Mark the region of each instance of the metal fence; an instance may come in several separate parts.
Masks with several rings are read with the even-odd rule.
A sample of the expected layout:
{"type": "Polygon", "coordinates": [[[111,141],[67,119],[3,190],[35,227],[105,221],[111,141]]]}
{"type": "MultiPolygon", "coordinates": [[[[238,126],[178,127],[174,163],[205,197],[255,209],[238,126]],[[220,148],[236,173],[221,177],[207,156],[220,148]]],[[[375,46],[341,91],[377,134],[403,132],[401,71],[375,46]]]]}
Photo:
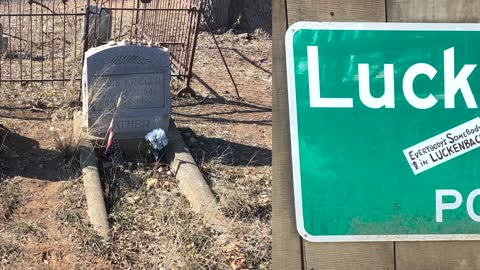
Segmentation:
{"type": "Polygon", "coordinates": [[[78,78],[81,64],[82,52],[82,19],[85,14],[82,1],[46,1],[9,0],[0,2],[0,20],[3,30],[1,46],[0,83],[9,82],[19,82],[23,83],[34,82],[53,82],[58,81],[63,82],[78,78]]]}
{"type": "Polygon", "coordinates": [[[168,48],[171,53],[173,75],[189,84],[203,6],[203,0],[46,0],[0,0],[0,83],[34,83],[80,81],[84,53],[88,48],[100,45],[112,40],[130,39],[139,42],[151,42],[168,48]]]}
{"type": "MultiPolygon", "coordinates": [[[[168,48],[171,54],[174,70],[174,76],[189,80],[191,73],[201,15],[203,11],[203,0],[139,0],[135,1],[115,0],[105,0],[99,1],[94,4],[102,9],[112,10],[112,40],[121,40],[126,38],[135,39],[138,41],[149,41],[158,43],[163,46],[168,48]]],[[[97,32],[95,36],[101,36],[101,33],[97,32]]],[[[97,29],[99,31],[98,23],[96,23],[97,29]]],[[[102,20],[100,19],[94,21],[97,22],[102,20]]]]}

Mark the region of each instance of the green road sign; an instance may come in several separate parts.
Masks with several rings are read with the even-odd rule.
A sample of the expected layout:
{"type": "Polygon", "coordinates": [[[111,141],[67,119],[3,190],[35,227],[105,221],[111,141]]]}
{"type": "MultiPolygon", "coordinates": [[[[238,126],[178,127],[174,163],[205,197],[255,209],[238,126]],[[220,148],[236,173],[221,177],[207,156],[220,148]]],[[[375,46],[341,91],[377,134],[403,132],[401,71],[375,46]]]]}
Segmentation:
{"type": "Polygon", "coordinates": [[[292,153],[297,229],[306,240],[324,242],[350,241],[465,240],[480,240],[480,148],[480,115],[478,109],[480,98],[480,24],[327,23],[300,22],[291,26],[286,35],[287,67],[292,153]]]}

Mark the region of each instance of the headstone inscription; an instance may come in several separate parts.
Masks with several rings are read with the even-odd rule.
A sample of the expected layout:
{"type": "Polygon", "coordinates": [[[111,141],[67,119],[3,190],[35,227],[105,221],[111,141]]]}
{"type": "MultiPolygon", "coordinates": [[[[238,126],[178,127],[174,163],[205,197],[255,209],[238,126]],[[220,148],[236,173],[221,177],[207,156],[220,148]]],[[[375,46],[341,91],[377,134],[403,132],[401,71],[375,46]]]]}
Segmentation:
{"type": "Polygon", "coordinates": [[[88,29],[89,27],[88,34],[88,48],[90,48],[105,44],[111,40],[112,28],[112,11],[108,9],[103,8],[99,8],[95,6],[89,6],[89,24],[88,29]]]}
{"type": "Polygon", "coordinates": [[[117,43],[112,41],[107,44],[91,49],[86,52],[83,70],[82,84],[83,113],[89,134],[95,136],[104,137],[112,117],[112,113],[119,97],[122,93],[122,100],[114,122],[114,130],[118,139],[142,139],[146,134],[154,129],[161,128],[167,132],[171,112],[170,97],[170,58],[167,49],[156,47],[148,47],[140,45],[132,45],[121,42],[117,43]]]}

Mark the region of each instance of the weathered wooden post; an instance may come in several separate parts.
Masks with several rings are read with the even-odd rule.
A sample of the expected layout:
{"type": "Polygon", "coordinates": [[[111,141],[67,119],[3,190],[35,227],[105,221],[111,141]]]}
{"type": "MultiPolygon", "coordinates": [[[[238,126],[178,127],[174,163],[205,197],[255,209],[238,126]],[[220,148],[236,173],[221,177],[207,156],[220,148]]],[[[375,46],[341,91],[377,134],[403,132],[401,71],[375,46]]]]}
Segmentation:
{"type": "Polygon", "coordinates": [[[306,241],[301,238],[296,230],[292,176],[286,72],[284,35],[287,28],[294,23],[300,21],[336,21],[357,22],[361,21],[382,22],[479,22],[480,2],[472,0],[453,1],[441,0],[418,1],[414,0],[397,0],[341,1],[325,0],[319,1],[297,0],[273,1],[273,108],[274,112],[273,125],[273,164],[274,168],[273,179],[273,269],[402,269],[480,269],[480,243],[476,241],[459,241],[427,242],[423,241],[405,242],[380,242],[316,243],[306,241]]]}
{"type": "Polygon", "coordinates": [[[273,37],[272,35],[273,49],[272,56],[273,65],[272,69],[273,79],[273,146],[272,144],[273,158],[272,162],[273,168],[273,206],[272,222],[273,244],[273,253],[272,255],[273,269],[297,270],[302,268],[303,252],[302,254],[303,244],[296,230],[294,213],[292,176],[291,165],[291,159],[288,112],[287,89],[284,34],[288,26],[287,21],[287,15],[285,1],[273,1],[272,6],[273,12],[272,17],[273,37]]]}

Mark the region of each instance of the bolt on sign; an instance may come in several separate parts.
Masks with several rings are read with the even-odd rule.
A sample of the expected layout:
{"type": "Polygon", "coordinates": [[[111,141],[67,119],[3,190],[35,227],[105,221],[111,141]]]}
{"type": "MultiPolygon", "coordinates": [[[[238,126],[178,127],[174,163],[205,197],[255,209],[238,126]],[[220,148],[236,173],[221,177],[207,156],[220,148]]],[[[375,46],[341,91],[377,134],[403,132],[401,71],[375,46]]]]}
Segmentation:
{"type": "Polygon", "coordinates": [[[480,24],[410,24],[388,23],[323,23],[301,22],[291,26],[286,35],[287,72],[296,217],[298,231],[306,240],[320,242],[357,241],[476,240],[480,240],[480,148],[480,66],[480,24]]]}

